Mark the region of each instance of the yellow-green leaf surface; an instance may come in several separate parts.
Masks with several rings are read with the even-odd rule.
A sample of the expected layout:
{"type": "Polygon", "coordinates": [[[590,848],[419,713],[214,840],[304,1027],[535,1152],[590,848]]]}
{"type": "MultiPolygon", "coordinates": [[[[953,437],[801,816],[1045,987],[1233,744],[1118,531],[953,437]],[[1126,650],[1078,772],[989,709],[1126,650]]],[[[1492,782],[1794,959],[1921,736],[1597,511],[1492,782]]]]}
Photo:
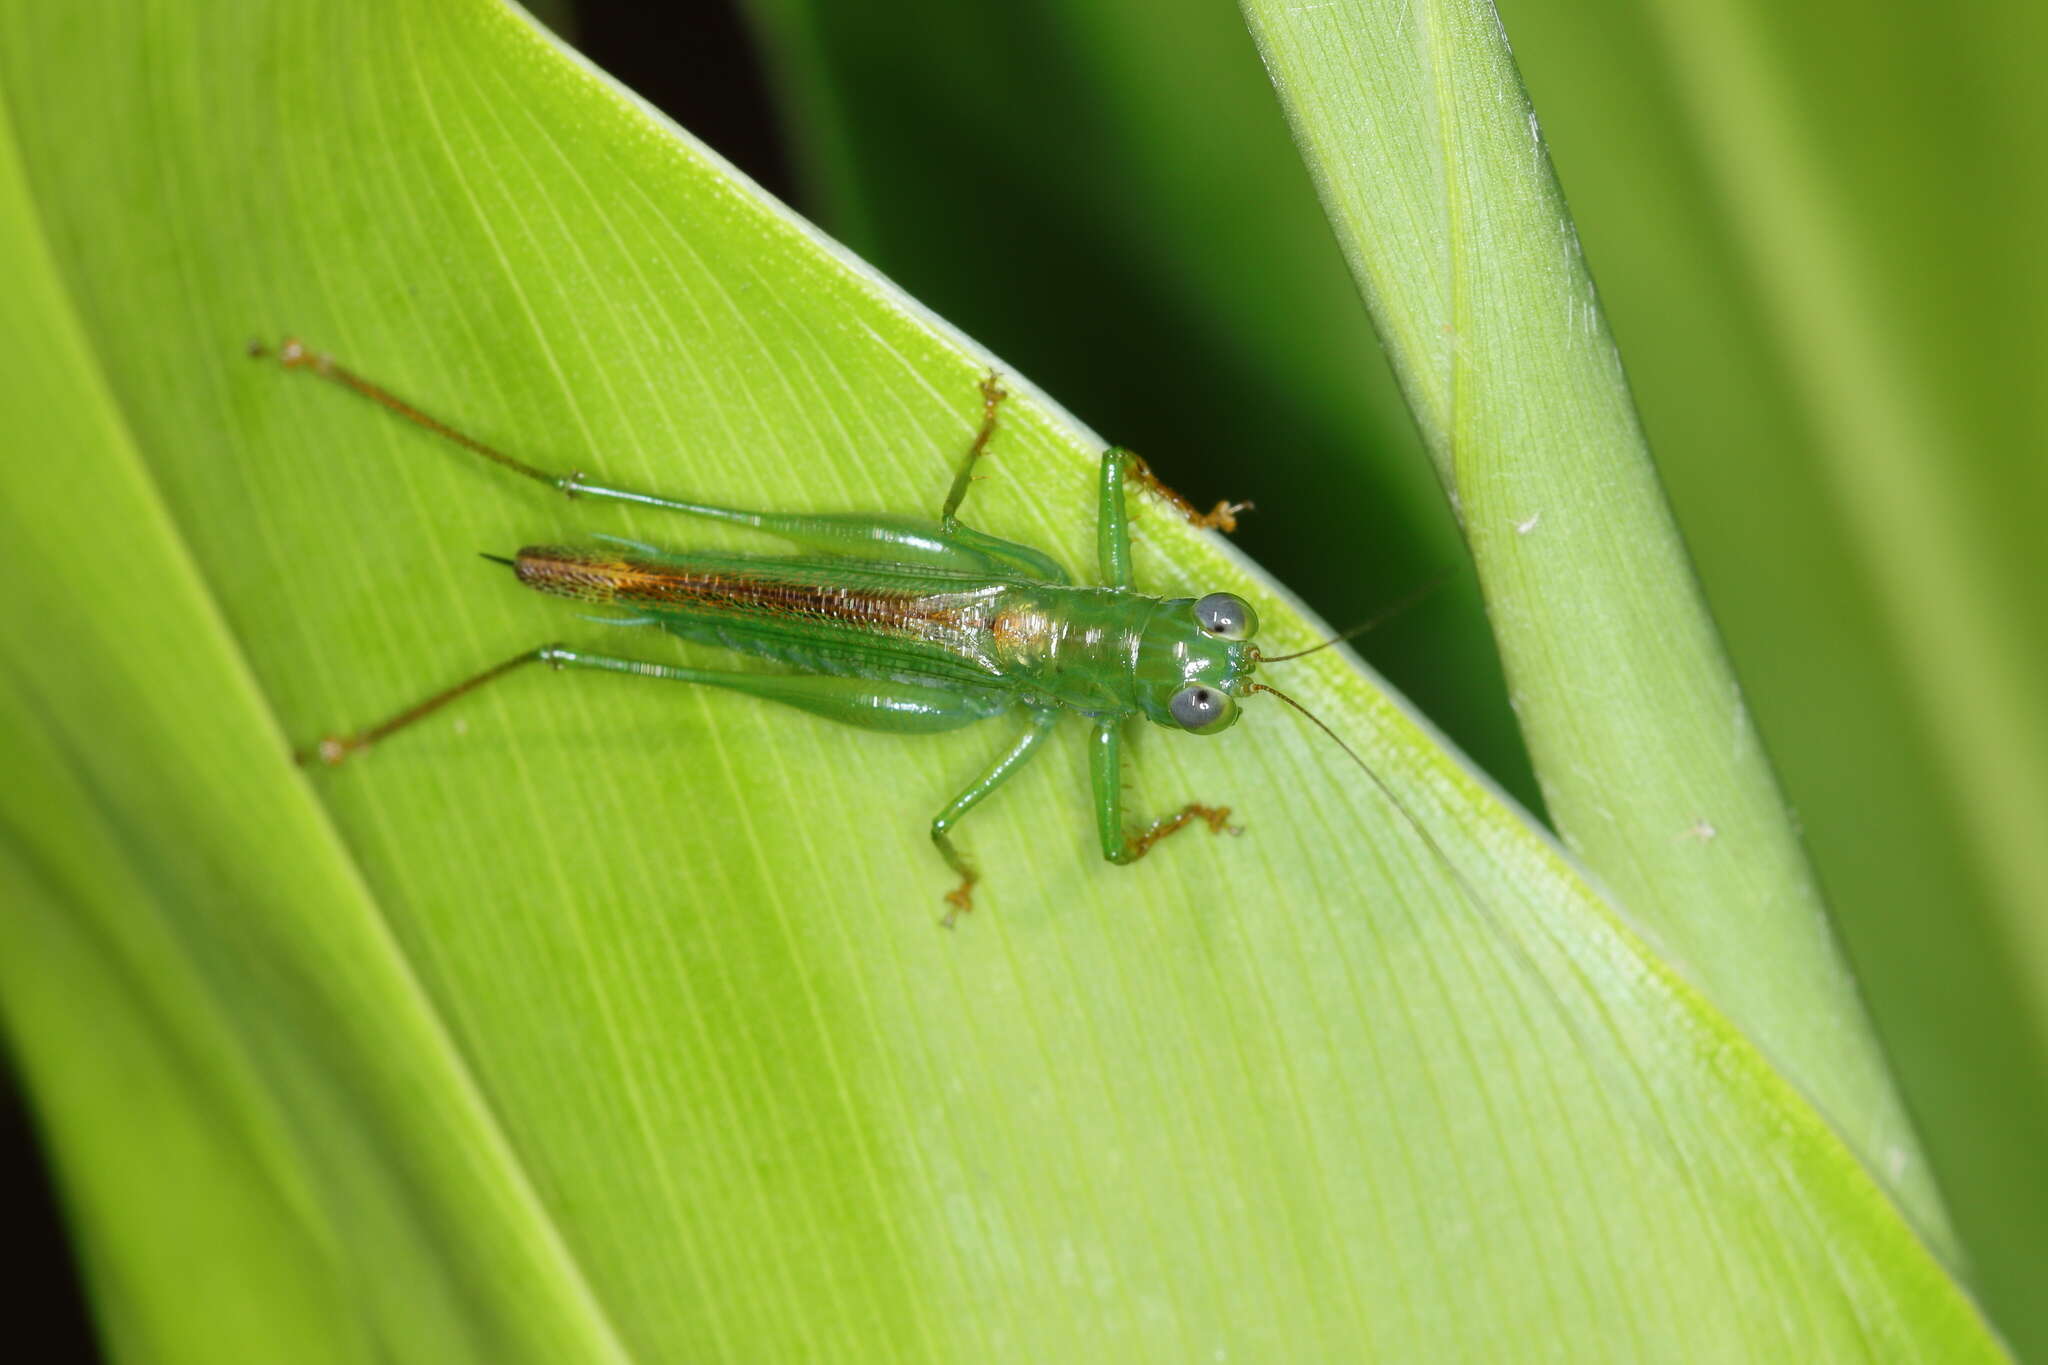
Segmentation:
{"type": "MultiPolygon", "coordinates": [[[[1554,848],[1363,676],[1329,654],[1293,667],[1298,692],[1366,753],[1433,835],[1425,841],[1344,757],[1275,704],[1214,742],[1151,733],[1135,743],[1134,800],[1229,799],[1247,825],[1240,839],[1185,835],[1133,870],[1094,857],[1078,741],[1037,764],[963,828],[989,875],[981,910],[952,935],[933,927],[946,881],[922,824],[1005,737],[983,732],[912,742],[649,681],[523,676],[345,769],[306,775],[287,761],[289,741],[372,717],[524,645],[603,632],[510,585],[474,553],[598,531],[677,541],[695,528],[561,503],[468,462],[343,393],[240,358],[247,337],[296,330],[534,460],[739,505],[904,512],[932,506],[972,421],[983,356],[506,10],[486,3],[205,7],[0,7],[1,243],[17,280],[0,406],[13,446],[0,499],[0,739],[6,761],[0,1003],[57,1162],[107,1337],[121,1359],[1050,1359],[1999,1358],[1972,1304],[1838,1137],[1738,1032],[1639,941],[1554,848]]],[[[983,525],[1086,564],[1095,439],[1020,378],[991,472],[969,504],[983,525]]],[[[1277,641],[1317,632],[1227,550],[1146,510],[1139,570],[1158,589],[1232,587],[1254,595],[1277,641]]]]}
{"type": "MultiPolygon", "coordinates": [[[[1968,25],[1945,12],[1837,1],[1788,7],[1734,0],[1503,0],[1502,9],[1689,547],[1829,898],[1979,1287],[2022,1353],[2048,1338],[2037,1282],[2047,1137],[2028,879],[2044,864],[2023,776],[2044,746],[2014,741],[1978,750],[1947,729],[2022,737],[2038,721],[2020,679],[2042,638],[2039,438],[2042,273],[2028,269],[2048,206],[2038,179],[2012,170],[2041,162],[2048,96],[2030,68],[2048,13],[2030,0],[1974,6],[1968,25]],[[1857,487],[1911,450],[1946,505],[1939,516],[1872,517],[1878,499],[1857,487]],[[1858,431],[1881,401],[1917,414],[1874,444],[1858,431]],[[1853,357],[1882,367],[1857,383],[1813,383],[1820,366],[1853,357]],[[1936,644],[1949,631],[1999,638],[1936,644]]],[[[1439,490],[1402,482],[1427,464],[1390,409],[1387,382],[1243,21],[1231,10],[1158,0],[1054,0],[1026,7],[901,1],[878,10],[802,0],[753,0],[810,177],[804,199],[836,234],[1121,437],[1162,453],[1193,487],[1256,499],[1239,541],[1328,617],[1352,621],[1445,565],[1439,490]]],[[[1511,790],[1524,790],[1522,764],[1491,730],[1493,678],[1466,665],[1465,631],[1483,624],[1456,591],[1362,639],[1365,653],[1511,790]]],[[[1787,946],[1715,917],[1743,969],[1787,946]]],[[[671,55],[654,52],[634,69],[659,90],[671,55]]]]}

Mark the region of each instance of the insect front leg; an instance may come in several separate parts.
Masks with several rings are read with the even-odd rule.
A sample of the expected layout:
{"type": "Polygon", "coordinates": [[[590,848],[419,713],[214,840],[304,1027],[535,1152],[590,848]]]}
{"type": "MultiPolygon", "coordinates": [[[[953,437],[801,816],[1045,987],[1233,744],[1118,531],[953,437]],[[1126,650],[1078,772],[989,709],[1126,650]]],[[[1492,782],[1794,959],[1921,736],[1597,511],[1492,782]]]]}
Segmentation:
{"type": "Polygon", "coordinates": [[[1113,446],[1103,454],[1098,490],[1098,549],[1104,586],[1130,587],[1128,520],[1124,490],[1126,482],[1134,482],[1158,496],[1195,527],[1235,532],[1237,513],[1250,509],[1251,503],[1220,502],[1207,513],[1199,513],[1190,502],[1159,480],[1142,458],[1128,449],[1113,446]]]}
{"type": "Polygon", "coordinates": [[[1240,833],[1239,827],[1229,825],[1230,808],[1189,803],[1176,813],[1135,829],[1127,829],[1124,822],[1119,720],[1098,719],[1091,747],[1091,776],[1101,850],[1108,862],[1129,865],[1145,855],[1155,843],[1198,820],[1207,823],[1212,833],[1240,833]]]}

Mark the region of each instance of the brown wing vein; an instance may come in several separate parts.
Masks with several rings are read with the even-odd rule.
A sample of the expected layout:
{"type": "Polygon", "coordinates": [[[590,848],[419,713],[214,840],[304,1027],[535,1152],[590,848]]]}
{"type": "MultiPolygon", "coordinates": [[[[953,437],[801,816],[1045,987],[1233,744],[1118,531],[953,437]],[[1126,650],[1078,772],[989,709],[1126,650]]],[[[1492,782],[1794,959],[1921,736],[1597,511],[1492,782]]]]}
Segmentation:
{"type": "Polygon", "coordinates": [[[956,630],[964,624],[962,611],[955,605],[938,606],[919,593],[775,579],[720,570],[697,570],[674,565],[649,563],[555,547],[525,547],[513,564],[519,581],[540,591],[584,601],[831,622],[879,630],[917,631],[923,625],[956,630]]]}

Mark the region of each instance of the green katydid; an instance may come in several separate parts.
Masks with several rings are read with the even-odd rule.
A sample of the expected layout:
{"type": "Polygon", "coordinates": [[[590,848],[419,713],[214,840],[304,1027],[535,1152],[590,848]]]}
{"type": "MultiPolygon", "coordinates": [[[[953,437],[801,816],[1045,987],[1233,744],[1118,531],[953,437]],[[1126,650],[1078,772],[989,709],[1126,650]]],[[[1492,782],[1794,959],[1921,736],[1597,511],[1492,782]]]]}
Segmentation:
{"type": "Polygon", "coordinates": [[[936,522],[894,516],[790,515],[723,508],[605,486],[578,473],[550,474],[458,431],[293,338],[275,352],[283,365],[328,379],[518,475],[567,494],[659,508],[760,531],[811,552],[799,557],[672,552],[613,538],[596,547],[528,546],[502,562],[529,588],[626,610],[618,625],[655,625],[691,642],[715,645],[790,666],[789,673],[708,670],[549,645],[527,650],[364,730],[322,740],[297,758],[334,764],[526,664],[605,671],[727,688],[870,729],[926,735],[1021,711],[1024,733],[930,822],[933,843],[959,878],[944,924],[970,908],[979,873],[951,839],[956,824],[1037,753],[1064,712],[1077,712],[1090,722],[1093,799],[1102,855],[1114,864],[1134,863],[1165,837],[1197,821],[1230,833],[1229,808],[1190,802],[1173,815],[1133,828],[1125,824],[1121,783],[1120,726],[1134,715],[1189,734],[1214,735],[1237,721],[1239,696],[1271,692],[1337,739],[1291,698],[1250,677],[1264,657],[1252,642],[1259,625],[1251,606],[1231,593],[1163,599],[1133,589],[1125,493],[1128,482],[1149,490],[1196,526],[1232,531],[1242,504],[1221,503],[1203,514],[1160,482],[1133,452],[1112,447],[1102,457],[1097,491],[1100,586],[1077,586],[1048,554],[971,529],[956,515],[996,429],[1003,392],[993,374],[983,381],[981,426],[961,461],[936,522]]]}
{"type": "Polygon", "coordinates": [[[886,515],[792,515],[723,508],[604,486],[579,473],[553,475],[460,432],[295,339],[274,353],[284,365],[337,383],[497,465],[563,493],[668,510],[761,532],[812,552],[792,557],[670,551],[606,536],[594,547],[528,546],[510,558],[487,555],[539,591],[625,610],[612,624],[659,627],[687,641],[718,646],[786,665],[788,672],[727,672],[593,653],[552,644],[524,651],[361,731],[327,738],[295,755],[299,762],[335,764],[527,664],[604,671],[726,688],[862,727],[905,734],[933,734],[1021,711],[1022,735],[930,823],[932,841],[958,877],[942,925],[970,909],[979,873],[951,840],[956,824],[1038,752],[1064,712],[1078,712],[1090,723],[1093,802],[1102,856],[1116,864],[1135,863],[1163,838],[1197,822],[1230,834],[1229,809],[1191,802],[1165,818],[1132,828],[1124,824],[1119,729],[1135,715],[1188,734],[1213,735],[1236,723],[1239,697],[1267,692],[1311,722],[1359,767],[1456,886],[1457,894],[1608,1079],[1607,1092],[1625,1094],[1655,1148],[1681,1178],[1690,1169],[1631,1066],[1615,1066],[1611,1047],[1598,1047],[1538,961],[1394,788],[1352,746],[1291,696],[1251,677],[1258,666],[1298,658],[1356,636],[1431,591],[1434,581],[1335,638],[1282,655],[1262,654],[1253,641],[1260,624],[1250,604],[1229,593],[1162,599],[1133,589],[1125,485],[1135,482],[1198,527],[1232,530],[1245,504],[1220,503],[1203,514],[1158,480],[1134,453],[1111,447],[1099,464],[1097,546],[1102,586],[1077,586],[1045,552],[965,527],[956,515],[996,429],[1003,392],[992,374],[981,383],[982,416],[936,521],[886,515]]]}

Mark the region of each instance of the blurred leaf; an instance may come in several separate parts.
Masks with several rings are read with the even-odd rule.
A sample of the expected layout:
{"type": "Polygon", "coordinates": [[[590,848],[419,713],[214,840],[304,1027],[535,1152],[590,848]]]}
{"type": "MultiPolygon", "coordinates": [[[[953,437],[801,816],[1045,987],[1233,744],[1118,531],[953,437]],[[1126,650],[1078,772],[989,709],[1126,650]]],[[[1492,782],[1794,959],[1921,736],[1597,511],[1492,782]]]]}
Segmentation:
{"type": "MultiPolygon", "coordinates": [[[[516,1355],[596,1360],[617,1354],[614,1341],[455,1052],[319,810],[286,762],[260,698],[103,379],[34,219],[12,129],[0,126],[0,256],[14,265],[16,312],[0,414],[40,455],[9,461],[0,542],[17,597],[0,620],[0,756],[0,878],[9,912],[0,921],[0,994],[12,1040],[56,1144],[108,1348],[129,1359],[372,1359],[401,1323],[416,1359],[458,1359],[475,1346],[480,1326],[516,1355]]],[[[206,461],[222,431],[186,417],[183,450],[206,461]]],[[[204,355],[169,325],[153,333],[166,354],[204,355]]],[[[189,260],[165,284],[190,284],[189,260]]]]}
{"type": "Polygon", "coordinates": [[[1819,1104],[1936,1239],[1947,1233],[1938,1200],[1826,922],[1825,912],[1659,489],[1620,364],[1532,113],[1489,0],[1433,0],[1415,12],[1358,1],[1305,7],[1248,0],[1245,9],[1305,157],[1471,545],[1546,801],[1565,840],[1819,1104]]]}
{"type": "MultiPolygon", "coordinates": [[[[473,552],[603,531],[696,543],[695,527],[544,500],[336,391],[237,358],[246,336],[296,328],[531,459],[742,505],[902,511],[931,504],[969,427],[983,356],[505,10],[485,4],[254,7],[226,26],[198,4],[126,9],[0,5],[0,83],[11,120],[0,223],[24,304],[0,378],[0,416],[21,447],[0,500],[0,740],[16,778],[0,791],[9,912],[0,922],[0,1002],[60,1161],[110,1341],[129,1357],[225,1359],[309,1341],[340,1359],[1319,1357],[1514,1358],[1546,1339],[1582,1358],[1640,1358],[1681,1322],[1698,1357],[1997,1358],[1973,1307],[1835,1136],[1745,1040],[1636,940],[1537,831],[1333,652],[1293,666],[1291,687],[1359,746],[1432,834],[1426,841],[1340,753],[1274,705],[1219,740],[1138,739],[1135,797],[1228,796],[1250,826],[1241,841],[1184,837],[1130,871],[1094,858],[1077,746],[1035,766],[965,827],[990,878],[982,912],[951,936],[931,927],[945,883],[922,824],[999,741],[976,733],[918,742],[845,730],[734,698],[623,680],[523,677],[336,773],[293,770],[286,739],[366,719],[528,643],[595,629],[486,571],[473,552]]],[[[1020,381],[976,518],[1086,564],[1095,439],[1020,381]]],[[[1226,550],[1152,512],[1140,524],[1145,582],[1246,590],[1282,643],[1319,631],[1226,550]]]]}
{"type": "Polygon", "coordinates": [[[2048,546],[2031,529],[2047,514],[2038,377],[2048,365],[2048,285],[2033,264],[2048,228],[2048,192],[2025,168],[2048,160],[2048,95],[2030,57],[2048,40],[2048,10],[2029,2],[1973,6],[1966,14],[1906,7],[1513,2],[1505,15],[1593,260],[1687,537],[1802,825],[1989,1308],[2026,1358],[2048,1357],[2048,1302],[2040,1294],[2040,1228],[2048,1215],[2048,1074],[2042,1043],[2048,969],[2039,934],[2048,860],[2038,836],[2048,761],[2034,689],[2048,645],[2038,586],[2048,575],[2048,546]]]}

